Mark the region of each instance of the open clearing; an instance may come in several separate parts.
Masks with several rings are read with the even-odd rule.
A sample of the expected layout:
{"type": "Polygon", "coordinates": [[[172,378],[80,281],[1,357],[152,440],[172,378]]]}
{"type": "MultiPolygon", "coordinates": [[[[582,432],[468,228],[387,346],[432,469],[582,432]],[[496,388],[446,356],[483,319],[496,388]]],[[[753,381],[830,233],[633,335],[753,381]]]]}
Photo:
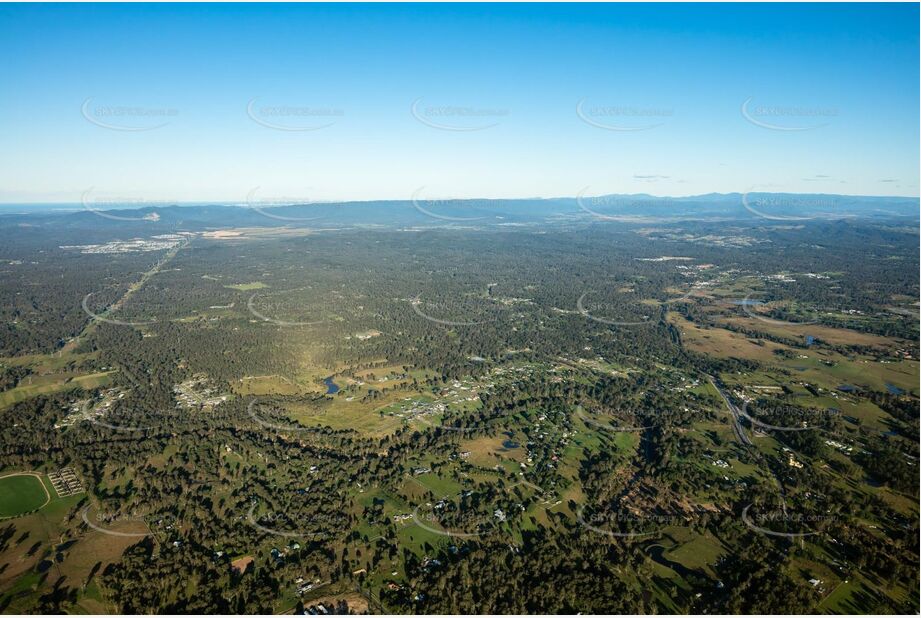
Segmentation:
{"type": "MultiPolygon", "coordinates": [[[[59,586],[80,587],[86,585],[87,595],[77,603],[77,608],[84,613],[112,613],[117,610],[101,593],[97,583],[97,577],[107,565],[118,561],[126,549],[140,540],[141,536],[117,536],[81,526],[74,527],[79,519],[79,506],[86,496],[76,495],[64,498],[53,498],[41,510],[9,521],[13,528],[9,542],[0,553],[0,564],[8,565],[0,573],[0,584],[4,591],[0,596],[0,604],[5,604],[4,612],[34,614],[41,595],[48,591],[41,582],[57,582],[59,586]],[[41,564],[48,570],[39,573],[41,564]]],[[[137,522],[108,521],[99,523],[107,529],[127,533],[143,532],[146,526],[137,522]]]]}
{"type": "Polygon", "coordinates": [[[111,375],[115,371],[108,371],[84,375],[62,374],[53,374],[46,376],[40,376],[29,384],[17,387],[0,393],[0,408],[4,408],[24,400],[44,394],[51,394],[79,388],[85,390],[91,390],[108,384],[111,375]]]}
{"type": "Polygon", "coordinates": [[[750,359],[765,362],[769,362],[777,358],[774,353],[775,349],[791,350],[786,346],[769,341],[761,341],[757,343],[744,335],[720,328],[701,327],[694,323],[687,320],[677,313],[669,313],[668,317],[678,328],[681,334],[683,344],[689,349],[699,353],[725,358],[732,357],[750,359]]]}
{"type": "MultiPolygon", "coordinates": [[[[796,376],[796,381],[805,381],[833,391],[841,384],[852,384],[882,392],[887,390],[888,383],[908,392],[917,390],[918,361],[906,360],[879,362],[871,356],[853,354],[846,356],[837,352],[817,347],[798,349],[769,341],[752,339],[742,334],[720,328],[701,327],[675,313],[669,313],[669,320],[679,328],[683,344],[689,349],[703,354],[726,358],[730,357],[754,360],[786,371],[788,376],[779,380],[778,384],[789,384],[789,375],[796,376]],[[775,350],[783,351],[787,356],[779,356],[775,350]]],[[[883,342],[890,347],[897,345],[896,341],[878,337],[872,340],[877,344],[883,342]]],[[[824,327],[825,331],[840,332],[846,340],[850,331],[824,327]]]]}
{"type": "Polygon", "coordinates": [[[241,291],[249,291],[267,288],[268,287],[265,283],[258,281],[246,283],[224,285],[224,287],[241,291]]]}
{"type": "Polygon", "coordinates": [[[240,379],[231,386],[239,394],[244,396],[279,395],[295,395],[307,392],[321,392],[320,387],[307,388],[295,383],[286,377],[277,375],[268,375],[264,376],[248,376],[240,379]]]}
{"type": "Polygon", "coordinates": [[[407,391],[387,392],[374,402],[363,402],[359,400],[348,401],[338,396],[329,406],[321,410],[313,410],[298,404],[289,404],[286,408],[290,416],[304,425],[317,426],[328,426],[335,430],[353,430],[364,436],[379,437],[393,433],[402,425],[402,420],[396,417],[381,414],[381,410],[414,393],[407,391]]]}
{"type": "Polygon", "coordinates": [[[808,335],[835,345],[856,345],[889,348],[910,343],[890,338],[843,328],[837,328],[816,324],[799,324],[760,320],[753,318],[730,317],[723,319],[725,323],[753,331],[757,331],[793,339],[803,339],[808,335]]]}
{"type": "Polygon", "coordinates": [[[17,473],[0,477],[0,518],[6,518],[13,517],[37,510],[49,502],[50,496],[39,475],[32,473],[17,473]]]}

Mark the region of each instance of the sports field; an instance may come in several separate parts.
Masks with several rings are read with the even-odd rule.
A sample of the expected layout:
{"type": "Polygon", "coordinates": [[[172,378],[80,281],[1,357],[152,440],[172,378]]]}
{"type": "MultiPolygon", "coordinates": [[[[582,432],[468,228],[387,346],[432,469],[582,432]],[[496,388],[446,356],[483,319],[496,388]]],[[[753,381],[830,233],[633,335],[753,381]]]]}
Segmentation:
{"type": "Polygon", "coordinates": [[[4,518],[16,516],[33,511],[47,503],[50,498],[48,493],[39,477],[29,474],[15,474],[0,478],[0,518],[4,518]]]}

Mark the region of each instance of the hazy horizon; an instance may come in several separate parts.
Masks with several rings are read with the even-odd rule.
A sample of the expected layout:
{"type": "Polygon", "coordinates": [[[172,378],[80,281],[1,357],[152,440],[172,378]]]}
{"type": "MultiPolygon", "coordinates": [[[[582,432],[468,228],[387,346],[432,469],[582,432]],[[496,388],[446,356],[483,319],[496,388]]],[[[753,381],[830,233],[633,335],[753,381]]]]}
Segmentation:
{"type": "MultiPolygon", "coordinates": [[[[585,195],[586,199],[593,197],[621,196],[626,197],[647,197],[655,199],[671,199],[680,200],[715,196],[724,197],[749,194],[766,195],[826,196],[848,198],[873,199],[900,199],[921,200],[920,195],[891,195],[875,194],[869,195],[825,192],[749,191],[715,192],[681,195],[660,195],[649,193],[609,193],[585,195]]],[[[246,201],[227,199],[208,199],[183,201],[169,200],[140,199],[135,202],[128,201],[120,202],[92,202],[94,208],[111,208],[157,206],[196,206],[209,205],[247,207],[246,201]]],[[[305,197],[302,202],[292,197],[289,202],[281,200],[271,204],[260,203],[260,207],[295,205],[368,203],[381,202],[405,202],[413,200],[413,195],[402,198],[361,199],[349,200],[311,200],[305,197]]],[[[456,198],[439,198],[461,202],[466,201],[489,200],[493,201],[556,200],[578,199],[579,193],[568,195],[498,197],[480,195],[456,198]]],[[[0,206],[43,206],[52,207],[73,206],[76,210],[84,207],[79,199],[75,201],[0,201],[0,206]]]]}

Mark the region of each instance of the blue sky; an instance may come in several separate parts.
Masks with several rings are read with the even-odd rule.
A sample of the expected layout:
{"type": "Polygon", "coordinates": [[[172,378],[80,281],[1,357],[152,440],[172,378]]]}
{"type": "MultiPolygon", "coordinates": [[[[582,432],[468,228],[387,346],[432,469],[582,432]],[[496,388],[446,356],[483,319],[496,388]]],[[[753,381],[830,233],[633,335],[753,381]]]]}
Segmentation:
{"type": "Polygon", "coordinates": [[[0,5],[0,202],[74,202],[91,192],[94,200],[248,201],[384,199],[551,196],[611,193],[681,195],[748,190],[918,196],[919,155],[918,5],[914,4],[610,5],[246,5],[4,5],[0,5]]]}

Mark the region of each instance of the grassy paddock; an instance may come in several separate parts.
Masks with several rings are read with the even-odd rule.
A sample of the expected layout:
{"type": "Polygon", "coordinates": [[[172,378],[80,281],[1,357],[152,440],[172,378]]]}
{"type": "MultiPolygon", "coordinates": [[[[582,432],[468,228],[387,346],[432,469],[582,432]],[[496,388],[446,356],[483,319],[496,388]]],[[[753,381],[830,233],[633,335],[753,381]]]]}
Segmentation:
{"type": "Polygon", "coordinates": [[[14,517],[37,510],[49,502],[50,496],[39,476],[31,473],[14,473],[0,478],[0,518],[7,518],[14,517]]]}

